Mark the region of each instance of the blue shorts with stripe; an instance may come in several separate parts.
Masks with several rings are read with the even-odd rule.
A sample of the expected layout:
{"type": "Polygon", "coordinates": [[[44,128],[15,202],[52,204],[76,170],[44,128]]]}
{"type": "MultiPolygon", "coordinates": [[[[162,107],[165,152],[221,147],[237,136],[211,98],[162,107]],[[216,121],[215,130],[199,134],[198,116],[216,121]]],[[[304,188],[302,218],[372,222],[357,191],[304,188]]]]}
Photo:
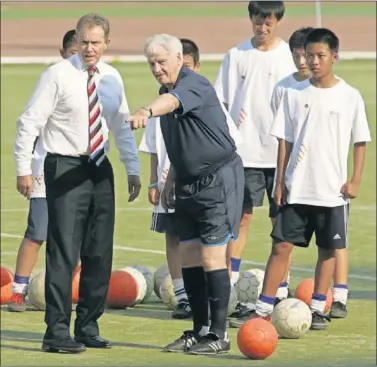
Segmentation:
{"type": "Polygon", "coordinates": [[[176,202],[175,213],[176,221],[180,242],[182,243],[194,240],[198,240],[204,245],[213,246],[226,244],[232,238],[237,239],[242,212],[244,191],[244,170],[241,158],[236,153],[230,160],[218,169],[202,177],[198,180],[185,185],[177,180],[176,185],[176,202]]]}

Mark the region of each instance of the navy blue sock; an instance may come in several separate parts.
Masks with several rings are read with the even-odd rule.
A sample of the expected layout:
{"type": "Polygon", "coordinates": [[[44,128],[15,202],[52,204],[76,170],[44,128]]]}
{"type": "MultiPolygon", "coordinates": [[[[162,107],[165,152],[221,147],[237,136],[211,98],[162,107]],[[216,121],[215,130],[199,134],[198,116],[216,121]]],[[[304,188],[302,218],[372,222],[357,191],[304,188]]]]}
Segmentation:
{"type": "Polygon", "coordinates": [[[240,270],[241,263],[241,259],[235,258],[232,257],[231,260],[231,270],[234,272],[239,272],[240,270]]]}
{"type": "Polygon", "coordinates": [[[16,274],[14,278],[14,282],[20,284],[29,284],[29,281],[30,277],[20,276],[16,274]]]}

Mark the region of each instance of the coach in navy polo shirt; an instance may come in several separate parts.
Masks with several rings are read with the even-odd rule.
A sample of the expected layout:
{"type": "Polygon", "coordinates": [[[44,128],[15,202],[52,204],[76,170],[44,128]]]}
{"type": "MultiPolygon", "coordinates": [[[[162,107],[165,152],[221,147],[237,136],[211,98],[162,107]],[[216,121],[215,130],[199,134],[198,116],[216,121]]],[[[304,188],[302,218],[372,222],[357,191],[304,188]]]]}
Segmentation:
{"type": "Polygon", "coordinates": [[[183,66],[182,44],[178,38],[164,34],[154,36],[147,40],[144,51],[153,74],[161,85],[159,97],[150,104],[143,107],[128,119],[133,129],[145,127],[149,118],[153,116],[160,116],[161,128],[171,166],[162,194],[162,204],[166,209],[175,205],[178,232],[181,244],[182,270],[185,287],[193,313],[193,330],[184,332],[182,336],[165,347],[165,351],[176,352],[180,351],[195,354],[214,354],[226,352],[231,348],[226,330],[227,312],[231,286],[226,263],[227,244],[231,238],[237,237],[242,208],[244,181],[244,174],[241,159],[237,154],[235,144],[230,134],[225,115],[214,89],[208,80],[183,66]],[[209,327],[208,302],[210,307],[211,317],[211,326],[209,327]]]}

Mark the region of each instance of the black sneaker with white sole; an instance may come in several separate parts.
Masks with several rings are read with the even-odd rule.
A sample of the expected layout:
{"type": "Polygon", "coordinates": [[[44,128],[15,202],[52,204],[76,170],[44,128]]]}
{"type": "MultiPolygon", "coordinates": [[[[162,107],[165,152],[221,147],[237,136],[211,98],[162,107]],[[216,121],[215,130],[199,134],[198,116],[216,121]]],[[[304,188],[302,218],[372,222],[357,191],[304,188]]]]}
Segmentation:
{"type": "Polygon", "coordinates": [[[190,306],[187,300],[183,300],[178,304],[172,313],[172,318],[177,319],[186,319],[191,318],[192,314],[192,311],[190,306]]]}
{"type": "Polygon", "coordinates": [[[346,318],[348,313],[347,306],[341,302],[337,301],[333,302],[333,303],[329,314],[330,318],[346,318]]]}
{"type": "Polygon", "coordinates": [[[313,311],[315,312],[312,312],[312,323],[310,329],[311,330],[323,330],[327,329],[328,325],[328,322],[332,322],[331,321],[330,317],[324,314],[317,311],[313,311]]]}
{"type": "Polygon", "coordinates": [[[188,350],[188,354],[201,355],[213,355],[227,353],[230,349],[230,342],[228,337],[225,339],[220,339],[218,335],[210,332],[206,335],[202,337],[198,343],[194,345],[188,350]]]}
{"type": "Polygon", "coordinates": [[[185,352],[189,351],[191,347],[195,345],[199,342],[201,338],[198,334],[191,330],[188,330],[183,332],[182,336],[166,346],[163,349],[164,352],[185,352]]]}
{"type": "Polygon", "coordinates": [[[269,321],[271,320],[271,316],[265,316],[265,317],[260,315],[254,310],[253,310],[246,316],[236,319],[230,319],[229,322],[229,327],[234,328],[241,328],[242,325],[247,321],[251,319],[257,318],[261,318],[267,320],[265,321],[269,321]]]}
{"type": "Polygon", "coordinates": [[[238,302],[236,308],[236,310],[228,317],[235,318],[241,318],[249,315],[252,310],[247,307],[248,306],[243,304],[239,302],[238,302]]]}

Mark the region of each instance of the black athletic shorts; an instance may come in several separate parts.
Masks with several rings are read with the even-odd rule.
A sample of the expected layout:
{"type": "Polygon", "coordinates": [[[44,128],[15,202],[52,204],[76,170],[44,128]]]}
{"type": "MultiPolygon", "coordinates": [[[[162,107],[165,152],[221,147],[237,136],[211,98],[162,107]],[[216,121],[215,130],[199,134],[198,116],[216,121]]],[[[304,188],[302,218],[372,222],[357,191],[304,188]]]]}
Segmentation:
{"type": "Polygon", "coordinates": [[[150,229],[159,233],[164,233],[171,236],[178,236],[178,233],[175,218],[175,214],[173,213],[153,213],[152,216],[151,228],[150,229]]]}
{"type": "Polygon", "coordinates": [[[242,208],[244,189],[244,172],[241,158],[236,153],[233,159],[217,170],[189,184],[176,183],[176,208],[175,210],[176,220],[180,242],[185,242],[198,240],[204,245],[216,246],[228,243],[231,238],[237,239],[242,212],[242,208]]]}
{"type": "Polygon", "coordinates": [[[275,168],[254,168],[244,167],[245,181],[245,186],[243,206],[244,210],[253,212],[253,207],[259,207],[263,206],[264,196],[266,192],[268,198],[269,204],[269,218],[275,218],[278,211],[278,207],[275,202],[272,194],[274,183],[275,172],[275,168]]]}
{"type": "Polygon", "coordinates": [[[271,236],[275,243],[288,242],[296,246],[305,247],[309,246],[313,234],[315,234],[317,246],[326,249],[342,249],[348,247],[348,228],[349,208],[348,204],[335,207],[327,207],[297,204],[288,204],[280,207],[271,236]]]}

